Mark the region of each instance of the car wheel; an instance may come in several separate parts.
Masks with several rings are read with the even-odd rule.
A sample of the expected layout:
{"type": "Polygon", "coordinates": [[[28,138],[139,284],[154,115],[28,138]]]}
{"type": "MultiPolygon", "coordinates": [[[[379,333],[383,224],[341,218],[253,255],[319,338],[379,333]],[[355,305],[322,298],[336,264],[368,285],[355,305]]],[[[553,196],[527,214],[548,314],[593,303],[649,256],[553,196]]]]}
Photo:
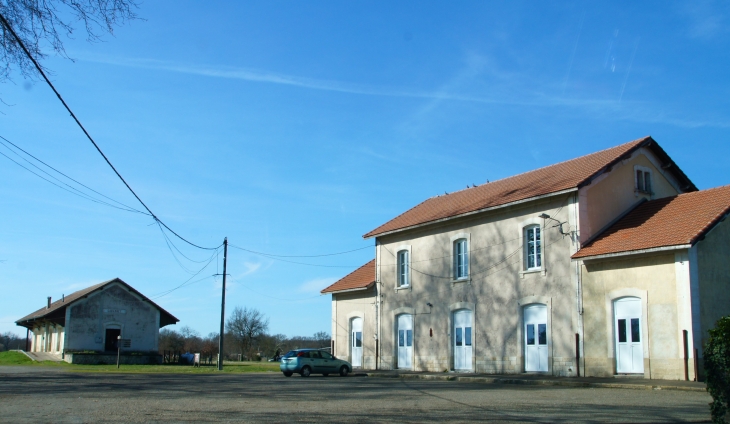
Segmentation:
{"type": "Polygon", "coordinates": [[[285,377],[291,377],[293,373],[291,372],[285,372],[283,373],[285,377]]]}
{"type": "Polygon", "coordinates": [[[347,376],[349,371],[347,367],[348,366],[343,365],[340,369],[339,373],[341,377],[345,377],[347,376]]]}
{"type": "Polygon", "coordinates": [[[300,373],[301,377],[309,377],[311,373],[311,370],[309,366],[304,366],[306,367],[303,367],[300,373]]]}
{"type": "Polygon", "coordinates": [[[324,378],[325,377],[328,377],[329,374],[327,373],[323,373],[324,378]]]}

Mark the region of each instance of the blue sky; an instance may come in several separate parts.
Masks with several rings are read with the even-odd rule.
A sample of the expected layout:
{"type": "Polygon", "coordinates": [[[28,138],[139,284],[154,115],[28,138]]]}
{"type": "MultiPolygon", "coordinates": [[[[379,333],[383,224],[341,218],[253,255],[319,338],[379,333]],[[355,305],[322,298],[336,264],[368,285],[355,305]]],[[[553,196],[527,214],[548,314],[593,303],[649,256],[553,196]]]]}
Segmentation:
{"type": "MultiPolygon", "coordinates": [[[[301,336],[330,330],[330,297],[318,295],[321,289],[373,257],[372,241],[360,236],[428,197],[524,172],[652,134],[700,189],[730,184],[730,108],[727,100],[730,93],[730,7],[727,2],[557,2],[545,5],[534,2],[317,2],[224,2],[160,1],[142,3],[138,14],[146,20],[131,22],[100,43],[87,43],[81,33],[66,44],[73,61],[51,56],[45,63],[57,88],[121,173],[155,213],[173,229],[200,246],[218,246],[226,235],[233,246],[280,255],[312,255],[366,248],[343,256],[289,259],[319,266],[293,264],[235,249],[229,250],[227,310],[237,306],[255,307],[270,317],[270,332],[301,336]]],[[[43,305],[47,296],[57,297],[117,276],[152,298],[180,285],[192,276],[174,258],[151,218],[107,207],[68,194],[0,156],[0,286],[0,332],[23,330],[12,322],[43,305]]],[[[101,193],[134,207],[140,207],[86,139],[45,84],[25,81],[17,73],[14,82],[0,85],[0,135],[101,193]]],[[[191,281],[206,278],[155,300],[202,335],[217,330],[220,316],[220,256],[191,281]]],[[[197,261],[209,260],[209,254],[175,242],[185,255],[197,261]]],[[[203,264],[178,258],[185,268],[197,272],[203,264]]]]}

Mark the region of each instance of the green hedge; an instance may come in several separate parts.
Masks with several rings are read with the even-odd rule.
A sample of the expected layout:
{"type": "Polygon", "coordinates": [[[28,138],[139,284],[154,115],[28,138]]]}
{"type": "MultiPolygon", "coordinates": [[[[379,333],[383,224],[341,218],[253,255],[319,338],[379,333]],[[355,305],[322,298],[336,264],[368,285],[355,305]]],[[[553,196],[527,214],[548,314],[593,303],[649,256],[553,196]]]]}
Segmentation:
{"type": "Polygon", "coordinates": [[[716,324],[715,328],[709,331],[710,338],[704,349],[704,364],[706,375],[707,390],[713,398],[713,402],[710,405],[711,415],[713,423],[727,423],[726,418],[728,415],[730,400],[730,316],[720,318],[716,324]]]}

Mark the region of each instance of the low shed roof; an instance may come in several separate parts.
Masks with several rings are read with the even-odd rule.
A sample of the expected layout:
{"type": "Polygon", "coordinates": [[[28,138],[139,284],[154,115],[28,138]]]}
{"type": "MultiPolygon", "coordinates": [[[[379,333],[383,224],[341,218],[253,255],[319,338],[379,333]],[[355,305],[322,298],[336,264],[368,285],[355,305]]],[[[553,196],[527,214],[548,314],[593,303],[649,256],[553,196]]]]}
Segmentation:
{"type": "Polygon", "coordinates": [[[321,291],[322,294],[349,291],[363,290],[368,288],[375,284],[376,277],[375,266],[375,258],[341,279],[321,291]]]}
{"type": "Polygon", "coordinates": [[[175,317],[118,277],[89,287],[75,292],[51,303],[50,307],[44,307],[16,321],[16,324],[31,329],[36,322],[45,320],[59,323],[65,326],[65,312],[67,307],[74,302],[102,289],[106,286],[113,283],[119,283],[124,285],[130,290],[160,310],[160,327],[179,322],[179,320],[175,317]]]}
{"type": "Polygon", "coordinates": [[[702,239],[706,233],[730,213],[730,185],[648,201],[639,205],[603,232],[572,256],[573,259],[582,259],[668,247],[693,245],[702,239]]]}

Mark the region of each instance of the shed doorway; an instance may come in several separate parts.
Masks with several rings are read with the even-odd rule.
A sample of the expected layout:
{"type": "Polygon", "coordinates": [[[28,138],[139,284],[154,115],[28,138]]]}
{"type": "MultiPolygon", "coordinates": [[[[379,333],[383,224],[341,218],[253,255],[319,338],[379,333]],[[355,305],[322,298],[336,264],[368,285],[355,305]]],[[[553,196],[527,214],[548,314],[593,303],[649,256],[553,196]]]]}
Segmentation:
{"type": "Polygon", "coordinates": [[[547,305],[537,304],[528,306],[524,308],[525,342],[525,372],[548,372],[547,313],[547,305]]]}
{"type": "Polygon", "coordinates": [[[617,373],[631,373],[644,374],[644,369],[641,323],[642,310],[641,303],[641,299],[634,297],[627,297],[619,299],[614,302],[615,320],[614,318],[617,368],[617,373]]]}
{"type": "Polygon", "coordinates": [[[397,345],[398,359],[397,365],[399,369],[412,369],[413,345],[413,316],[408,314],[398,315],[397,345]]]}
{"type": "Polygon", "coordinates": [[[468,310],[461,310],[454,313],[454,347],[454,369],[458,371],[472,371],[472,357],[473,353],[472,346],[472,312],[468,310]]]}
{"type": "Polygon", "coordinates": [[[362,346],[363,342],[362,337],[362,330],[363,322],[362,318],[357,317],[351,320],[351,363],[353,367],[362,367],[363,348],[362,346]]]}
{"type": "Polygon", "coordinates": [[[116,351],[118,347],[118,338],[121,334],[121,329],[116,329],[108,328],[105,332],[105,351],[116,351]]]}

